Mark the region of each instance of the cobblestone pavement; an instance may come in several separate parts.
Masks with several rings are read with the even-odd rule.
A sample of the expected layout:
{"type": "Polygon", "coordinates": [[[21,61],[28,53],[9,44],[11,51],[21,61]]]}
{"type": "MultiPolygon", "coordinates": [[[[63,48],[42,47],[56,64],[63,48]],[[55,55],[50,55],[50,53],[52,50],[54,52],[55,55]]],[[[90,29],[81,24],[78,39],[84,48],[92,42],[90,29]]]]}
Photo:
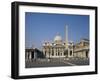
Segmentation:
{"type": "Polygon", "coordinates": [[[28,68],[44,67],[52,67],[65,66],[76,66],[85,65],[89,65],[89,59],[73,58],[75,59],[72,58],[68,59],[38,59],[36,60],[26,61],[25,65],[26,63],[25,67],[28,68]]]}

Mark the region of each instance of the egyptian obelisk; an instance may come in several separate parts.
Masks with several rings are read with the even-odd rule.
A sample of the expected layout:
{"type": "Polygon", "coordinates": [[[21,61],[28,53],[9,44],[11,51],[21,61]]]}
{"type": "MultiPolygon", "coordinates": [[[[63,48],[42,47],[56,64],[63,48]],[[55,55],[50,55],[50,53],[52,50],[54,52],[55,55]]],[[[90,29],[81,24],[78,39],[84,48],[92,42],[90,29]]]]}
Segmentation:
{"type": "Polygon", "coordinates": [[[65,46],[67,50],[68,48],[68,26],[66,24],[65,31],[65,46]]]}

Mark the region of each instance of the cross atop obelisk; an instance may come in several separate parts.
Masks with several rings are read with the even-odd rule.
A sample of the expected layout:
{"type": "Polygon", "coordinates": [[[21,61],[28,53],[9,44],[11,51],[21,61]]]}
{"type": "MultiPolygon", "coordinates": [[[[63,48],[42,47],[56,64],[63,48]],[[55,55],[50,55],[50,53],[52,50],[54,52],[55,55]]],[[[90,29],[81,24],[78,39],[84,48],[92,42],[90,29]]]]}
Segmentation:
{"type": "Polygon", "coordinates": [[[67,50],[68,48],[68,25],[66,25],[65,28],[65,45],[67,46],[65,46],[67,50]]]}

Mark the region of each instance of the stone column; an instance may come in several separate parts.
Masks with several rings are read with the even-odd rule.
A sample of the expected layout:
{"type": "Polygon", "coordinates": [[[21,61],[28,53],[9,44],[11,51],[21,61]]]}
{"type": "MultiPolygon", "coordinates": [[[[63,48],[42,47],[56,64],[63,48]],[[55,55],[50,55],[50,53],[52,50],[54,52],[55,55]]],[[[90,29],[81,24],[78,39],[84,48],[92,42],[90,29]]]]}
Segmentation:
{"type": "Polygon", "coordinates": [[[59,52],[60,56],[62,56],[61,52],[62,52],[61,48],[59,48],[59,52]]]}
{"type": "Polygon", "coordinates": [[[30,51],[29,54],[29,60],[31,60],[32,56],[30,51]]]}
{"type": "Polygon", "coordinates": [[[34,59],[37,59],[37,54],[35,50],[34,51],[34,59]]]}
{"type": "Polygon", "coordinates": [[[58,50],[59,50],[57,47],[57,56],[59,56],[58,54],[58,50]]]}
{"type": "Polygon", "coordinates": [[[46,59],[47,57],[47,51],[45,47],[44,52],[46,59]]]}
{"type": "Polygon", "coordinates": [[[26,52],[26,61],[28,61],[28,52],[26,52]]]}
{"type": "Polygon", "coordinates": [[[50,48],[50,54],[52,58],[52,48],[50,48]]]}
{"type": "Polygon", "coordinates": [[[43,48],[43,53],[45,56],[45,48],[43,48]]]}
{"type": "Polygon", "coordinates": [[[54,54],[55,57],[56,52],[55,48],[53,48],[54,54]]]}
{"type": "Polygon", "coordinates": [[[58,52],[56,47],[56,58],[58,54],[57,52],[58,52]]]}
{"type": "Polygon", "coordinates": [[[74,56],[73,53],[73,48],[72,51],[72,58],[74,56]]]}
{"type": "Polygon", "coordinates": [[[51,48],[49,46],[49,56],[51,59],[51,48]]]}
{"type": "Polygon", "coordinates": [[[62,56],[64,56],[64,49],[62,47],[62,56]]]}
{"type": "Polygon", "coordinates": [[[47,53],[46,54],[48,59],[49,57],[49,49],[47,47],[47,53]]]}
{"type": "Polygon", "coordinates": [[[48,53],[50,59],[50,48],[48,48],[48,53]]]}
{"type": "Polygon", "coordinates": [[[70,57],[70,49],[68,47],[68,57],[70,57]]]}

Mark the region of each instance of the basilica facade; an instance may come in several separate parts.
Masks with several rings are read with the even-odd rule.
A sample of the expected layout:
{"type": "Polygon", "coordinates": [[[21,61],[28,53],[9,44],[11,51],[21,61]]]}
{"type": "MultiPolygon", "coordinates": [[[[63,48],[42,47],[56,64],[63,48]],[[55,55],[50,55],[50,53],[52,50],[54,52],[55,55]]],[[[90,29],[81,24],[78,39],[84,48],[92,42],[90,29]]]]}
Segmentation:
{"type": "Polygon", "coordinates": [[[69,42],[67,45],[67,46],[66,48],[66,43],[62,41],[61,37],[62,36],[58,35],[54,38],[54,42],[52,43],[48,42],[44,42],[43,47],[43,53],[46,57],[47,58],[58,58],[67,57],[65,58],[72,57],[85,58],[89,58],[89,40],[88,39],[84,39],[80,40],[81,41],[75,44],[73,42],[69,42]]]}
{"type": "Polygon", "coordinates": [[[56,35],[58,36],[55,36],[54,41],[52,43],[48,42],[44,42],[43,45],[43,53],[46,57],[47,58],[56,58],[69,57],[73,57],[73,43],[69,43],[67,47],[66,48],[66,43],[62,41],[62,39],[60,35],[56,35]]]}

